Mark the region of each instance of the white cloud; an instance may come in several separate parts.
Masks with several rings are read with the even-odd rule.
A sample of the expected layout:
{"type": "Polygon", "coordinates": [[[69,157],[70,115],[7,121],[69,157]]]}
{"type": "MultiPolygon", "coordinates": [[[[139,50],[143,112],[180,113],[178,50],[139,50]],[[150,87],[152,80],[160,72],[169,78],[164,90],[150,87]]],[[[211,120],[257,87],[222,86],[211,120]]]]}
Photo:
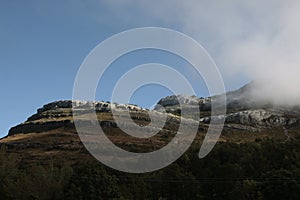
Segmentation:
{"type": "Polygon", "coordinates": [[[185,1],[177,0],[169,1],[165,0],[159,1],[146,1],[124,0],[122,1],[107,1],[105,4],[121,11],[126,15],[128,20],[138,22],[142,25],[144,20],[159,20],[167,25],[173,24],[179,26],[182,31],[190,35],[203,44],[212,55],[223,73],[226,82],[230,84],[231,80],[239,79],[239,76],[246,76],[261,83],[260,87],[257,91],[256,96],[264,95],[275,101],[288,101],[291,103],[300,103],[300,65],[300,27],[299,23],[300,15],[300,1],[294,0],[270,0],[262,1],[258,0],[248,1],[235,0],[221,1],[214,0],[208,1],[201,1],[195,0],[185,1]]]}

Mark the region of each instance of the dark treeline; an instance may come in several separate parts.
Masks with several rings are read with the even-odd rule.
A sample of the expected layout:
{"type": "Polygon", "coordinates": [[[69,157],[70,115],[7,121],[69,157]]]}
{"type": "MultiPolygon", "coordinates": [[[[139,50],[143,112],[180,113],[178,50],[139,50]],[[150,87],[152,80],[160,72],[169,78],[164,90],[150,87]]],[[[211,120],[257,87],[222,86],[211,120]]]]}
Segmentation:
{"type": "Polygon", "coordinates": [[[198,158],[199,147],[193,147],[176,162],[165,168],[155,172],[143,174],[131,174],[119,172],[104,166],[95,161],[78,163],[74,165],[66,166],[49,161],[48,165],[24,166],[12,155],[6,152],[6,148],[2,146],[0,154],[0,199],[92,199],[216,199],[300,199],[300,140],[291,140],[285,143],[269,139],[246,144],[224,143],[218,143],[210,154],[202,160],[198,158]]]}

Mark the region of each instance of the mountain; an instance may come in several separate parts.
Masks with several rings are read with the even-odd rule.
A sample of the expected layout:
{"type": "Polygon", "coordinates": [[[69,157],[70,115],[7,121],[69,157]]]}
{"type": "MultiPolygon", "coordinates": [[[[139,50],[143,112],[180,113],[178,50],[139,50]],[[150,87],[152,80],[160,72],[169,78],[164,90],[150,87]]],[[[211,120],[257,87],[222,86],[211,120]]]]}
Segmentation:
{"type": "Polygon", "coordinates": [[[299,199],[300,179],[299,175],[300,169],[300,116],[299,107],[275,104],[262,97],[254,98],[253,93],[256,87],[255,83],[250,83],[235,91],[226,93],[227,99],[227,113],[223,115],[210,116],[212,101],[218,103],[222,96],[201,97],[181,95],[162,98],[157,104],[153,110],[148,110],[135,105],[100,102],[61,100],[44,105],[24,122],[10,129],[8,135],[0,140],[0,191],[1,199],[299,199]],[[131,174],[119,172],[101,164],[92,157],[83,145],[75,128],[73,115],[75,115],[81,124],[88,127],[94,125],[89,119],[95,114],[105,134],[116,146],[132,152],[150,152],[155,151],[170,143],[177,133],[180,123],[187,121],[199,123],[196,138],[187,152],[171,165],[158,171],[144,174],[131,174]],[[212,117],[225,118],[225,124],[219,141],[211,152],[204,159],[199,159],[198,154],[212,117]],[[157,134],[148,138],[138,138],[124,133],[116,122],[112,111],[117,111],[117,117],[124,116],[129,112],[130,118],[122,118],[121,125],[133,131],[139,131],[139,127],[146,128],[146,132],[157,131],[157,134]],[[160,130],[157,123],[151,123],[151,116],[156,116],[156,119],[166,118],[166,122],[160,130]],[[181,109],[179,101],[187,111],[186,119],[180,119],[181,109]],[[131,118],[137,126],[131,126],[131,118]],[[198,117],[197,109],[201,109],[198,117]]]}
{"type": "Polygon", "coordinates": [[[258,86],[254,81],[248,84],[237,90],[226,93],[226,102],[227,112],[224,116],[211,116],[211,104],[213,100],[218,107],[221,97],[225,94],[204,98],[199,98],[194,96],[176,95],[166,97],[160,100],[154,109],[160,111],[164,110],[169,113],[172,113],[176,115],[180,115],[181,108],[179,102],[188,110],[190,118],[196,119],[199,117],[195,111],[197,109],[201,111],[200,121],[204,123],[209,123],[211,118],[212,117],[225,117],[225,121],[226,125],[233,124],[241,126],[250,126],[254,128],[263,128],[286,127],[290,127],[299,125],[300,113],[300,106],[293,106],[276,104],[263,97],[258,97],[254,96],[255,90],[258,86]]]}
{"type": "MultiPolygon", "coordinates": [[[[78,106],[75,109],[80,118],[80,122],[88,126],[90,125],[90,116],[93,115],[95,109],[100,125],[106,134],[116,145],[128,150],[139,152],[144,152],[156,150],[167,144],[175,135],[180,123],[180,118],[172,114],[167,114],[167,120],[162,130],[157,129],[154,123],[151,127],[146,127],[148,131],[159,131],[158,134],[149,138],[137,138],[127,135],[120,129],[115,121],[111,110],[114,109],[120,115],[124,115],[129,109],[131,119],[126,119],[122,121],[122,125],[130,129],[132,125],[127,120],[132,120],[139,126],[144,127],[150,123],[149,112],[159,117],[162,114],[156,111],[151,111],[139,107],[135,105],[104,102],[76,101],[66,100],[62,100],[47,104],[37,110],[37,113],[31,116],[24,122],[10,129],[8,135],[0,140],[0,143],[4,144],[18,156],[23,158],[25,163],[30,163],[46,161],[53,157],[60,159],[64,159],[67,154],[70,162],[76,161],[76,157],[91,159],[81,142],[75,128],[72,109],[72,105],[78,106]],[[39,155],[43,155],[42,159],[39,155]]],[[[199,131],[204,131],[206,125],[199,126],[199,131]]]]}
{"type": "Polygon", "coordinates": [[[232,113],[238,111],[254,109],[258,109],[273,110],[277,111],[286,112],[299,115],[300,113],[300,105],[296,105],[292,106],[293,105],[272,102],[268,97],[261,96],[257,96],[255,91],[260,87],[256,82],[250,82],[239,89],[232,91],[228,92],[225,94],[218,95],[210,97],[203,97],[199,98],[195,96],[179,95],[178,96],[174,95],[163,98],[157,104],[164,106],[167,110],[170,109],[176,110],[178,105],[178,101],[182,103],[190,105],[191,107],[199,104],[201,111],[210,111],[212,98],[217,104],[224,95],[226,95],[227,113],[232,113]]]}
{"type": "MultiPolygon", "coordinates": [[[[75,151],[86,154],[87,153],[82,145],[75,128],[72,110],[72,105],[76,105],[78,109],[85,111],[79,114],[83,121],[87,121],[95,108],[100,125],[109,138],[117,145],[125,149],[133,149],[139,152],[145,152],[158,149],[167,144],[175,135],[180,123],[180,102],[187,108],[188,112],[187,117],[195,120],[199,119],[199,126],[196,141],[201,144],[207,130],[212,117],[225,117],[225,125],[221,136],[220,141],[238,142],[239,143],[255,141],[255,139],[268,137],[280,139],[284,141],[291,138],[298,138],[300,135],[300,112],[298,107],[287,107],[275,105],[262,99],[257,100],[251,96],[252,91],[255,87],[253,82],[237,90],[227,93],[227,114],[220,116],[210,116],[211,102],[214,101],[218,102],[219,96],[203,98],[182,95],[165,97],[160,100],[152,111],[133,105],[120,104],[107,102],[95,102],[63,100],[50,103],[37,110],[37,113],[31,116],[23,123],[11,128],[7,136],[0,141],[23,156],[25,151],[32,159],[40,159],[39,155],[43,154],[51,156],[58,154],[64,154],[68,152],[71,157],[77,157],[72,153],[75,151]],[[156,135],[149,139],[137,138],[125,134],[117,125],[112,114],[112,109],[118,110],[121,115],[129,109],[131,117],[135,123],[141,126],[147,126],[150,122],[149,113],[154,113],[158,116],[164,109],[167,113],[167,120],[162,130],[156,135]],[[195,110],[200,109],[201,115],[197,116],[195,110]]],[[[126,120],[122,122],[124,126],[130,125],[126,120]]],[[[154,124],[148,129],[157,129],[154,124]]]]}

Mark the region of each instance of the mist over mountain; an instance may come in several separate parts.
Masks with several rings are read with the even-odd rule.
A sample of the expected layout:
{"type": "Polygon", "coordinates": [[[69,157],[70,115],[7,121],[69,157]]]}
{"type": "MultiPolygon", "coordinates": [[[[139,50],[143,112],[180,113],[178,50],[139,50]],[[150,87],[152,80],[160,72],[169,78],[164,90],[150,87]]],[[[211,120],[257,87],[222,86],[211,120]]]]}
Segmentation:
{"type": "MultiPolygon", "coordinates": [[[[153,110],[149,110],[141,108],[136,105],[111,103],[107,102],[74,101],[68,100],[53,102],[43,106],[42,108],[38,109],[37,113],[30,117],[25,122],[10,129],[8,136],[16,135],[20,134],[45,132],[62,128],[72,130],[72,132],[76,132],[74,124],[72,109],[72,105],[78,105],[80,109],[89,109],[79,115],[85,116],[85,120],[89,120],[87,113],[92,112],[95,108],[100,124],[106,127],[114,128],[118,128],[111,112],[113,110],[118,110],[121,112],[125,112],[129,111],[131,114],[131,118],[135,116],[135,123],[147,124],[151,121],[147,113],[149,112],[154,113],[167,112],[169,119],[165,125],[167,127],[173,127],[168,125],[168,122],[173,121],[172,123],[179,124],[178,117],[180,117],[182,106],[188,111],[185,117],[195,120],[199,120],[200,126],[207,126],[210,122],[211,118],[216,117],[220,117],[225,118],[225,127],[234,127],[246,131],[250,130],[262,131],[274,128],[288,130],[290,127],[294,135],[294,127],[299,126],[300,114],[300,108],[299,106],[271,101],[268,97],[254,95],[259,85],[257,82],[251,82],[237,90],[210,97],[201,97],[182,95],[175,95],[162,98],[157,104],[153,110]],[[215,102],[217,110],[221,95],[226,95],[227,114],[211,116],[211,103],[215,102]],[[198,112],[200,109],[200,117],[198,112]]],[[[174,133],[177,130],[171,128],[174,133]]],[[[159,127],[149,127],[152,129],[159,127]]],[[[123,121],[124,125],[128,122],[123,121]]]]}
{"type": "MultiPolygon", "coordinates": [[[[41,107],[23,123],[11,128],[7,136],[0,140],[0,165],[7,175],[0,174],[0,178],[7,184],[0,184],[0,191],[6,195],[5,199],[27,199],[34,196],[38,199],[46,199],[51,194],[51,199],[75,199],[82,195],[96,199],[95,194],[109,198],[142,199],[147,198],[152,199],[167,198],[194,199],[195,195],[212,199],[216,197],[231,199],[238,197],[246,200],[249,195],[255,199],[273,199],[279,196],[285,199],[293,199],[298,196],[299,180],[299,158],[300,116],[299,107],[282,104],[279,106],[265,98],[253,98],[251,91],[257,88],[253,82],[235,91],[227,92],[227,114],[211,116],[211,106],[212,100],[218,102],[220,96],[202,97],[180,95],[169,96],[161,99],[153,110],[144,109],[136,105],[105,102],[97,102],[74,100],[63,100],[52,102],[41,107]],[[131,152],[146,153],[158,150],[170,143],[176,135],[181,122],[187,120],[199,123],[196,137],[189,149],[179,160],[167,167],[155,172],[139,175],[123,173],[100,164],[85,148],[75,128],[73,115],[77,115],[78,122],[85,127],[93,127],[96,121],[90,119],[95,113],[99,124],[108,139],[120,148],[131,152]],[[225,118],[225,124],[217,144],[207,157],[199,160],[198,153],[213,117],[225,118]],[[156,135],[146,138],[134,137],[121,130],[120,126],[141,134],[156,131],[156,135]],[[166,116],[165,124],[161,129],[151,122],[150,115],[166,116]],[[120,124],[116,123],[112,111],[116,111],[120,117],[129,111],[131,119],[123,118],[120,124]],[[186,119],[181,118],[182,105],[187,112],[186,119]],[[40,189],[40,180],[47,184],[46,188],[40,189]],[[182,190],[189,191],[189,195],[183,194],[182,190]],[[131,125],[130,120],[134,122],[137,126],[131,125]],[[21,191],[26,186],[26,193],[21,191]],[[279,191],[278,187],[284,189],[279,191]]],[[[102,156],[111,156],[113,149],[106,149],[102,156]]],[[[88,142],[95,142],[92,137],[88,142]]]]}

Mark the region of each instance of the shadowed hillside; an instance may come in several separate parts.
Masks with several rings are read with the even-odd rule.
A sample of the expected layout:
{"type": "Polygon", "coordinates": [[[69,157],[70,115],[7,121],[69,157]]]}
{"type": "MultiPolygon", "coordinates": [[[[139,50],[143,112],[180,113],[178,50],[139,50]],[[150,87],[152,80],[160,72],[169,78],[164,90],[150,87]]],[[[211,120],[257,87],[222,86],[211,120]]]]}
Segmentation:
{"type": "MultiPolygon", "coordinates": [[[[300,117],[298,107],[277,106],[267,102],[254,100],[248,96],[250,85],[246,85],[239,90],[227,93],[227,102],[228,114],[221,116],[210,116],[211,101],[218,101],[218,96],[209,98],[188,97],[183,95],[166,97],[160,100],[157,107],[152,111],[137,106],[104,102],[71,101],[67,100],[54,102],[45,105],[23,123],[11,128],[7,136],[0,140],[1,145],[0,162],[1,171],[0,178],[1,182],[0,195],[5,199],[158,199],[288,199],[295,199],[299,198],[300,180],[300,147],[300,117]],[[83,126],[92,126],[90,119],[95,112],[99,123],[108,138],[119,147],[132,152],[149,152],[157,150],[168,144],[177,133],[181,119],[179,102],[184,104],[189,112],[187,117],[191,120],[199,119],[198,131],[195,140],[189,149],[181,158],[171,165],[158,171],[144,174],[130,174],[117,171],[109,168],[96,161],[83,146],[75,128],[73,116],[72,105],[76,104],[76,114],[83,126]],[[198,153],[212,117],[225,117],[224,129],[218,143],[210,154],[203,159],[198,159],[198,153]],[[146,131],[158,130],[158,134],[147,138],[137,138],[124,133],[114,119],[112,109],[118,110],[118,115],[122,115],[129,111],[131,119],[140,127],[146,127],[146,131]],[[163,109],[167,112],[166,122],[161,130],[154,125],[148,126],[151,121],[149,114],[163,115],[163,109]],[[195,109],[200,109],[200,116],[195,116],[195,109]]],[[[121,124],[130,129],[132,125],[125,119],[121,124]]]]}

